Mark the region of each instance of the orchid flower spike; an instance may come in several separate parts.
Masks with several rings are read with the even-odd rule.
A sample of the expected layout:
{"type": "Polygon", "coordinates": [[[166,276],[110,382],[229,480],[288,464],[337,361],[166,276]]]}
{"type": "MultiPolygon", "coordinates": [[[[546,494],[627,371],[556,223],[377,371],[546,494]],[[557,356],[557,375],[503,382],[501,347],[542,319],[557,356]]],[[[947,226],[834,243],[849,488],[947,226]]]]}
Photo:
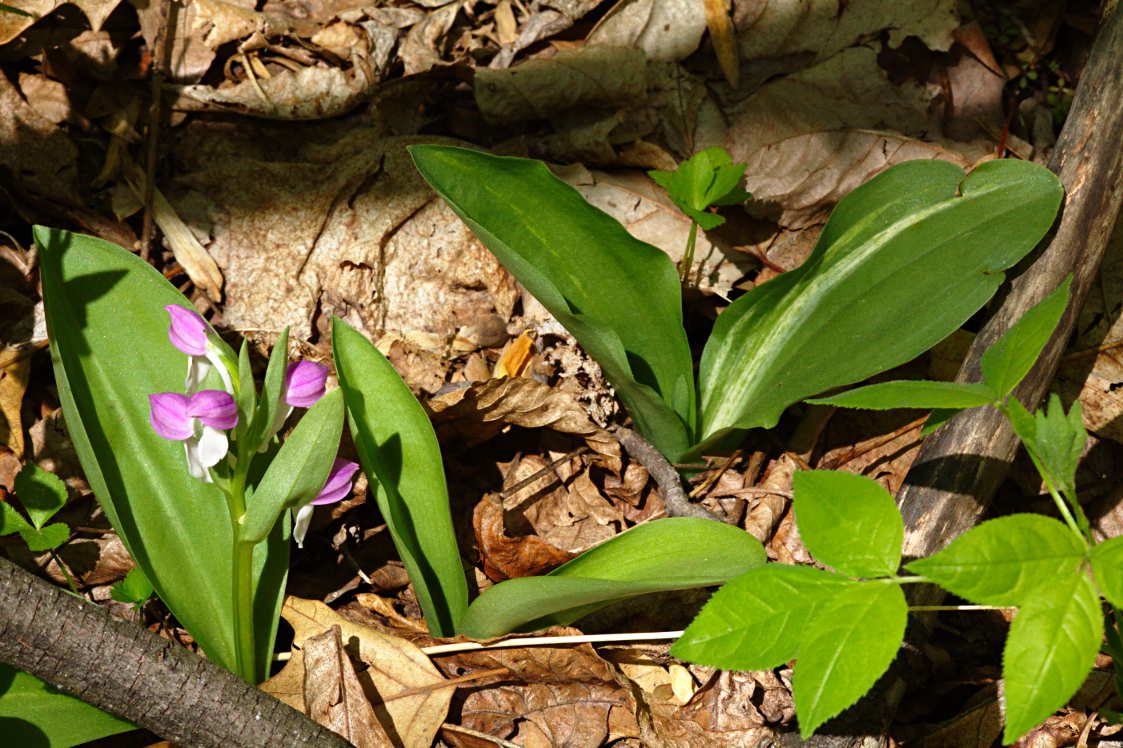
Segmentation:
{"type": "Polygon", "coordinates": [[[228,451],[228,439],[224,432],[237,425],[237,407],[230,393],[219,390],[204,390],[188,395],[170,392],[149,395],[151,411],[150,418],[152,427],[162,438],[184,441],[190,475],[206,482],[213,482],[208,469],[218,463],[228,451]]]}
{"type": "Polygon", "coordinates": [[[293,510],[294,516],[292,535],[301,549],[312,517],[314,506],[335,503],[343,499],[351,492],[354,475],[360,467],[357,463],[336,457],[324,486],[318,496],[307,504],[293,510]]]}
{"type": "Polygon", "coordinates": [[[188,393],[196,392],[209,372],[212,366],[217,370],[227,392],[233,393],[234,389],[229,370],[219,348],[212,342],[208,325],[196,311],[180,305],[171,304],[164,307],[171,319],[169,330],[169,338],[173,346],[183,353],[189,356],[185,388],[188,393]]]}

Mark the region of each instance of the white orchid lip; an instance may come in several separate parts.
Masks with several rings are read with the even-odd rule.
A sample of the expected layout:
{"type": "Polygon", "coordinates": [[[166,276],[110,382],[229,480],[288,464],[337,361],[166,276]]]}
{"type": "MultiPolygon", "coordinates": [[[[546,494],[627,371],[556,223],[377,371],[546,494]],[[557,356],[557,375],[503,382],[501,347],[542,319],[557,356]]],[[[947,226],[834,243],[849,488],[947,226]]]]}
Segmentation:
{"type": "Polygon", "coordinates": [[[324,486],[317,497],[312,501],[294,510],[294,515],[292,535],[297,544],[301,548],[313,514],[315,506],[335,503],[346,497],[351,492],[353,477],[360,467],[357,463],[336,457],[324,486]]]}

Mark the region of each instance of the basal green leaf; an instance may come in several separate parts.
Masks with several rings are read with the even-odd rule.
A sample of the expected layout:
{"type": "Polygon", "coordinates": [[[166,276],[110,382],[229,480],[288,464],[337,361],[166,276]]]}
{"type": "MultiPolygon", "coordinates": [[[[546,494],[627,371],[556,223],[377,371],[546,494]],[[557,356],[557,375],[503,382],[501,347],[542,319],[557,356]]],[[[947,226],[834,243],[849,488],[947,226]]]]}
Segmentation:
{"type": "Polygon", "coordinates": [[[908,608],[902,589],[897,584],[859,583],[845,588],[819,611],[805,631],[792,678],[793,694],[802,738],[807,739],[823,723],[854,703],[871,688],[895,658],[904,636],[908,608]]]}
{"type": "Polygon", "coordinates": [[[17,498],[27,512],[32,524],[37,528],[41,528],[66,503],[67,497],[66,487],[62,480],[55,475],[29,462],[16,476],[14,483],[17,498]]]}
{"type": "Polygon", "coordinates": [[[217,487],[194,479],[188,474],[183,444],[158,437],[149,423],[148,394],[183,390],[187,358],[169,343],[166,304],[185,304],[185,299],[153,268],[131,253],[100,239],[37,227],[34,235],[40,247],[45,308],[55,374],[67,427],[87,478],[109,520],[164,601],[212,659],[232,670],[235,666],[231,599],[228,586],[214,581],[231,579],[232,539],[225,499],[217,487]]]}
{"type": "Polygon", "coordinates": [[[1123,536],[1117,536],[1106,540],[1093,546],[1090,556],[1091,565],[1095,581],[1100,593],[1116,608],[1123,608],[1123,536]]]}
{"type": "Polygon", "coordinates": [[[860,387],[828,397],[809,399],[808,403],[832,405],[840,407],[879,410],[902,408],[935,409],[959,409],[987,405],[998,398],[986,385],[975,383],[964,383],[916,380],[895,380],[860,387]]]}
{"type": "Polygon", "coordinates": [[[394,543],[408,571],[431,632],[440,637],[454,634],[467,606],[468,592],[452,521],[439,445],[427,415],[389,362],[363,335],[336,317],[332,326],[333,352],[341,388],[345,398],[351,432],[363,468],[394,543]]]}
{"type": "Polygon", "coordinates": [[[1061,285],[1042,301],[1032,308],[982,355],[981,366],[984,381],[996,393],[998,398],[1005,398],[1027,374],[1041,353],[1056,327],[1067,306],[1071,281],[1071,274],[1061,285]]]}
{"type": "Polygon", "coordinates": [[[984,522],[955,539],[945,548],[932,556],[910,562],[906,567],[910,572],[926,576],[947,590],[976,604],[1002,606],[1020,606],[1039,593],[1042,587],[1056,584],[1056,579],[1072,575],[1084,559],[1085,548],[1080,538],[1059,520],[1035,514],[1015,514],[984,522]]]}
{"type": "Polygon", "coordinates": [[[1098,597],[1089,578],[1085,574],[1071,573],[1049,579],[1050,583],[1041,587],[1024,603],[1011,625],[1003,656],[1003,673],[1005,685],[1006,723],[1002,743],[1010,744],[1062,707],[1076,692],[1094,664],[1103,633],[1103,621],[1098,597]]]}
{"type": "Polygon", "coordinates": [[[338,389],[327,393],[308,410],[287,438],[247,502],[247,509],[243,523],[243,540],[258,543],[271,532],[282,512],[312,501],[324,486],[339,448],[344,412],[343,393],[338,389]]]}
{"type": "Polygon", "coordinates": [[[5,745],[23,748],[69,748],[112,735],[137,729],[134,725],[84,702],[51,686],[31,675],[0,663],[0,721],[5,745]]]}
{"type": "Polygon", "coordinates": [[[510,579],[487,589],[469,608],[459,628],[460,633],[475,638],[487,638],[518,630],[531,630],[570,623],[610,602],[645,593],[718,585],[764,563],[765,553],[759,542],[749,534],[732,526],[698,518],[670,518],[650,522],[633,528],[584,553],[545,576],[510,579]]]}
{"type": "Polygon", "coordinates": [[[842,576],[807,566],[769,564],[749,570],[731,580],[714,594],[670,650],[672,655],[691,662],[731,670],[753,671],[777,667],[796,657],[805,631],[825,605],[848,586],[858,584],[842,576]]]}
{"type": "Polygon", "coordinates": [[[274,345],[270,357],[263,384],[261,397],[257,404],[247,438],[251,444],[260,444],[271,429],[278,414],[279,409],[287,406],[282,403],[281,397],[288,360],[288,328],[285,328],[274,345]]]}
{"type": "Polygon", "coordinates": [[[642,433],[661,451],[673,460],[688,447],[696,417],[691,355],[682,322],[681,291],[673,263],[662,251],[631,236],[618,222],[586,202],[577,191],[552,175],[542,163],[526,159],[504,158],[461,148],[429,145],[409,148],[419,171],[514,276],[571,332],[602,368],[642,433]]]}
{"type": "Polygon", "coordinates": [[[27,527],[19,530],[19,534],[31,552],[36,553],[54,549],[65,543],[69,539],[70,529],[65,523],[53,523],[41,528],[27,527]]]}
{"type": "Polygon", "coordinates": [[[700,372],[702,438],[706,442],[730,429],[773,426],[788,405],[831,388],[856,382],[916,357],[961,325],[992,296],[1005,277],[1003,272],[1029,252],[1051,225],[1064,190],[1055,176],[1041,165],[1011,160],[985,162],[965,178],[958,168],[941,161],[913,161],[894,166],[852,192],[837,205],[810,258],[801,266],[753,289],[721,314],[703,353],[700,372]]]}
{"type": "Polygon", "coordinates": [[[855,474],[836,471],[804,471],[793,475],[794,509],[800,535],[807,548],[818,561],[832,567],[841,573],[856,577],[875,577],[895,574],[899,567],[904,531],[903,520],[892,496],[874,480],[855,474]]]}

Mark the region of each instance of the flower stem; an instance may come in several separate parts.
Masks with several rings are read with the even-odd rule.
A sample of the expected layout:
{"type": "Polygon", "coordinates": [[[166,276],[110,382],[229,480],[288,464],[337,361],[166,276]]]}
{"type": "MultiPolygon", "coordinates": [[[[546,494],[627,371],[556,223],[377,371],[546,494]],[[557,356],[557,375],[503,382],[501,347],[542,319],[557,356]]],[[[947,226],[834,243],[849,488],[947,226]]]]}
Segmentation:
{"type": "Polygon", "coordinates": [[[685,285],[689,285],[695,250],[696,241],[698,230],[698,224],[692,221],[686,249],[683,258],[681,259],[679,269],[681,282],[685,285]]]}
{"type": "Polygon", "coordinates": [[[256,669],[253,599],[253,557],[254,543],[241,540],[241,521],[246,511],[245,490],[249,461],[249,456],[239,454],[227,496],[232,528],[232,594],[235,634],[235,655],[237,674],[251,684],[256,684],[258,680],[256,669]]]}

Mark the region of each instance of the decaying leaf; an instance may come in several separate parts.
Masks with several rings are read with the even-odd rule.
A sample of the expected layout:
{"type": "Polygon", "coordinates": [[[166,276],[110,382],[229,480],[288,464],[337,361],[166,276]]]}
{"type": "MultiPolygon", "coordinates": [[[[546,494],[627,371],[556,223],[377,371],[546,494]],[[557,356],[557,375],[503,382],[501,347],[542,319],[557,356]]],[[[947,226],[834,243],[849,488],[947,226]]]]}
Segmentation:
{"type": "MultiPolygon", "coordinates": [[[[77,149],[69,137],[28,103],[6,76],[0,76],[0,167],[8,171],[22,188],[61,203],[79,205],[78,188],[77,149]]],[[[9,13],[0,13],[0,23],[4,18],[19,17],[9,13]]]]}
{"type": "MultiPolygon", "coordinates": [[[[437,659],[438,665],[445,673],[461,675],[503,668],[509,672],[501,685],[474,690],[467,695],[461,708],[461,725],[523,745],[547,746],[564,745],[597,746],[624,738],[638,738],[640,734],[636,703],[632,691],[610,663],[601,658],[589,644],[555,647],[533,647],[463,652],[437,659]]],[[[580,633],[573,629],[551,628],[548,635],[562,635],[580,633]]],[[[445,732],[446,739],[456,738],[445,732]]]]}
{"type": "MultiPolygon", "coordinates": [[[[426,656],[411,642],[347,620],[322,603],[289,596],[282,609],[282,616],[294,628],[294,647],[303,647],[304,640],[339,625],[344,646],[368,668],[358,676],[367,696],[378,709],[384,709],[391,723],[382,726],[405,745],[429,745],[446,716],[455,686],[441,686],[444,679],[426,656]],[[411,693],[396,698],[406,690],[411,693]]],[[[262,689],[300,711],[305,711],[303,692],[304,668],[304,650],[294,649],[293,657],[282,671],[262,685],[262,689]]]]}
{"type": "Polygon", "coordinates": [[[508,535],[504,521],[504,512],[499,504],[486,497],[475,506],[473,521],[481,562],[488,577],[494,581],[543,574],[573,558],[575,554],[559,549],[536,535],[526,535],[515,537],[508,535]]]}
{"type": "Polygon", "coordinates": [[[304,639],[304,696],[306,712],[311,719],[342,736],[358,748],[377,748],[394,745],[377,719],[375,712],[358,679],[348,653],[342,643],[340,626],[336,625],[323,633],[304,639]]]}
{"type": "Polygon", "coordinates": [[[437,428],[456,433],[470,445],[484,441],[496,434],[507,425],[535,428],[547,427],[559,432],[580,435],[591,434],[598,430],[571,393],[525,377],[506,377],[472,384],[431,399],[427,404],[437,428]]]}
{"type": "Polygon", "coordinates": [[[31,369],[31,350],[22,347],[0,350],[0,442],[18,456],[23,454],[24,444],[23,425],[20,413],[31,369]]]}
{"type": "Polygon", "coordinates": [[[706,29],[706,18],[702,2],[698,0],[627,0],[615,4],[586,38],[587,44],[642,50],[648,59],[664,61],[682,60],[697,49],[706,29]]]}
{"type": "Polygon", "coordinates": [[[40,20],[65,4],[71,3],[77,6],[87,18],[93,31],[100,31],[102,25],[116,7],[120,4],[121,0],[15,0],[9,4],[30,15],[24,15],[7,12],[0,12],[0,45],[7,44],[40,20]]]}

